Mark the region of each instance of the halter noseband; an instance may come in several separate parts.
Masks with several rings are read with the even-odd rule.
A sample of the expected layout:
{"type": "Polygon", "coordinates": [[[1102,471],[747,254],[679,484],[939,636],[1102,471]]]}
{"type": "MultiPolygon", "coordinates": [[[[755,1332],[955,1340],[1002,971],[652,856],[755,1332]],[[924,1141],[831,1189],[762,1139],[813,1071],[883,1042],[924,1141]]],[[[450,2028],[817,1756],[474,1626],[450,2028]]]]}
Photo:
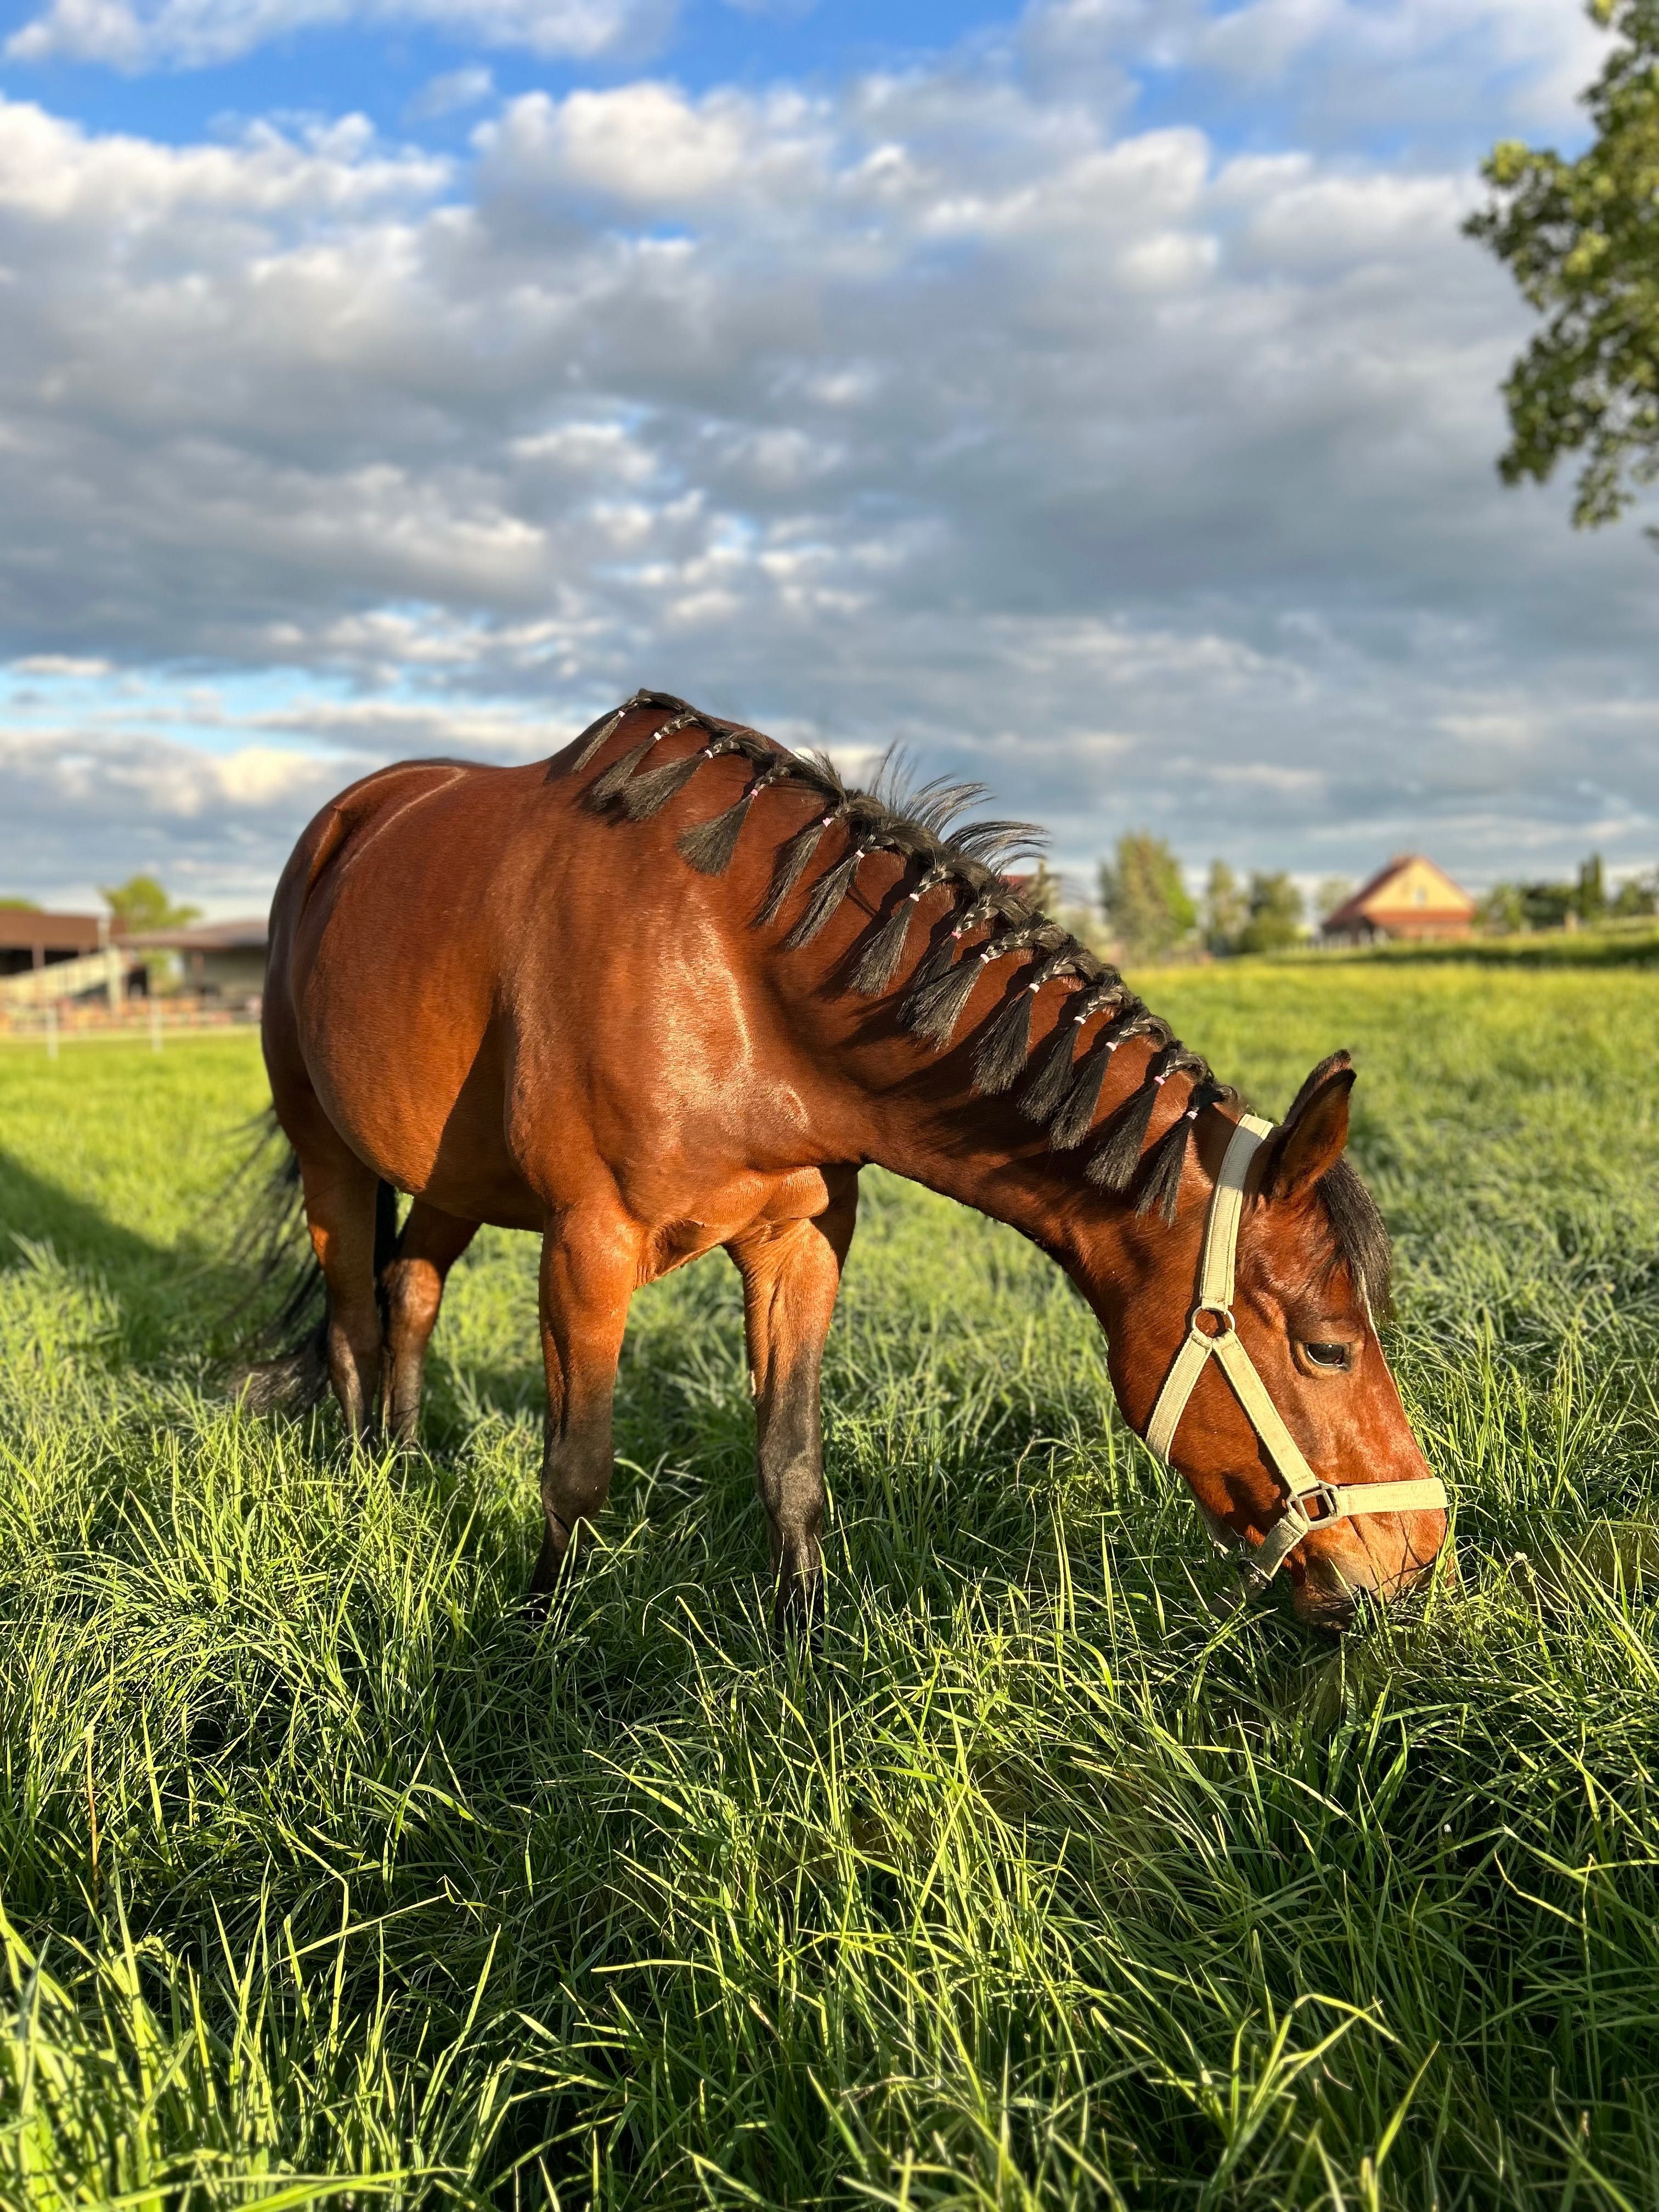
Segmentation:
{"type": "MultiPolygon", "coordinates": [[[[1266,1588],[1295,1547],[1314,1531],[1340,1519],[1381,1512],[1447,1509],[1449,1495],[1438,1477],[1352,1485],[1331,1485],[1314,1473],[1282,1419],[1236,1329],[1232,1312],[1237,1243],[1247,1178],[1255,1156],[1275,1125],[1246,1113],[1234,1128],[1211,1200],[1199,1268],[1198,1293],[1188,1332],[1156,1402],[1145,1435],[1149,1449],[1169,1465],[1177,1428],[1200,1373],[1212,1357],[1219,1364],[1288,1494],[1284,1511],[1243,1565],[1246,1596],[1266,1588]],[[1304,1509],[1310,1502],[1319,1508],[1314,1517],[1304,1509]]],[[[1222,1522],[1200,1506],[1218,1544],[1231,1541],[1222,1522]]]]}

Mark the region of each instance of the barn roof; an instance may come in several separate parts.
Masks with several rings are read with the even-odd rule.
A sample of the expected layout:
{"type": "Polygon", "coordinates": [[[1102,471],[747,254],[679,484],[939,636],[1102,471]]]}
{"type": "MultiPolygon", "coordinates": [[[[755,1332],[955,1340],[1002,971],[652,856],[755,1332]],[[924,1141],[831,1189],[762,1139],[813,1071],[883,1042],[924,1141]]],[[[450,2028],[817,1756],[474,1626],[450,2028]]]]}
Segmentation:
{"type": "Polygon", "coordinates": [[[1413,913],[1416,908],[1404,901],[1391,902],[1387,894],[1398,879],[1413,868],[1427,869],[1448,894],[1443,911],[1456,907],[1473,917],[1477,905],[1435,862],[1419,854],[1396,854],[1339,907],[1323,919],[1322,928],[1329,932],[1351,927],[1384,915],[1413,913]]]}
{"type": "Polygon", "coordinates": [[[264,915],[225,921],[134,933],[125,943],[133,949],[190,951],[264,951],[268,941],[268,923],[264,915]]]}
{"type": "Polygon", "coordinates": [[[46,950],[82,951],[98,950],[106,918],[89,914],[56,912],[33,908],[0,906],[0,945],[7,948],[40,946],[46,950]]]}

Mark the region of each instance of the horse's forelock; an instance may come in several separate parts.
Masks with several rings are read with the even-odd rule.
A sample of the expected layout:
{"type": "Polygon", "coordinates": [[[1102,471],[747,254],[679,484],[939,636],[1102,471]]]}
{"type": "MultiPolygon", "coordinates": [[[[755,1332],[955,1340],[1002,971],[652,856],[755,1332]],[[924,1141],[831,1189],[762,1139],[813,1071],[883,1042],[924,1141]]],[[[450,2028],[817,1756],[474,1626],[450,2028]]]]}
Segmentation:
{"type": "Polygon", "coordinates": [[[1389,1233],[1375,1200],[1360,1176],[1345,1158],[1341,1159],[1320,1179],[1317,1188],[1335,1243],[1334,1264],[1345,1265],[1375,1319],[1382,1319],[1391,1310],[1393,1251],[1389,1233]]]}

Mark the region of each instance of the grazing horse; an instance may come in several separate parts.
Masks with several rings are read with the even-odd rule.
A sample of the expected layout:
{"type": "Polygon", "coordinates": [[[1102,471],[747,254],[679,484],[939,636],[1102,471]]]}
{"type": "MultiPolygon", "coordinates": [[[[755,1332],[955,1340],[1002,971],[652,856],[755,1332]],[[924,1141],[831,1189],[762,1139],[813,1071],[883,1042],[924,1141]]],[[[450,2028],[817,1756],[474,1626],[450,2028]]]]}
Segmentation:
{"type": "Polygon", "coordinates": [[[1353,1070],[1340,1053],[1312,1072],[1279,1129],[1256,1120],[1107,966],[1025,898],[1005,872],[1024,825],[957,822],[976,787],[848,789],[831,767],[661,693],[641,692],[549,762],[514,769],[424,760],[377,772],[325,805],[296,845],[274,897],[262,1036],[276,1117],[292,1150],[327,1308],[308,1343],[252,1372],[256,1402],[332,1390],[354,1436],[380,1413],[394,1440],[415,1439],[424,1355],[449,1271],[483,1222],[540,1234],[539,1319],[547,1389],[538,1591],[551,1587],[579,1523],[599,1514],[612,1474],[612,1385],[634,1290],[719,1245],[740,1269],[779,1624],[817,1614],[823,1500],[818,1396],[823,1350],[854,1224],[859,1168],[873,1161],[1016,1227],[1063,1267],[1106,1329],[1111,1381],[1126,1417],[1186,1478],[1214,1534],[1237,1545],[1258,1583],[1283,1566],[1303,1618],[1340,1626],[1361,1592],[1391,1595],[1419,1582],[1443,1543],[1446,1500],[1414,1443],[1373,1323],[1388,1299],[1389,1243],[1375,1206],[1344,1157],[1353,1070]],[[414,1201],[398,1234],[395,1192],[414,1201]]]}

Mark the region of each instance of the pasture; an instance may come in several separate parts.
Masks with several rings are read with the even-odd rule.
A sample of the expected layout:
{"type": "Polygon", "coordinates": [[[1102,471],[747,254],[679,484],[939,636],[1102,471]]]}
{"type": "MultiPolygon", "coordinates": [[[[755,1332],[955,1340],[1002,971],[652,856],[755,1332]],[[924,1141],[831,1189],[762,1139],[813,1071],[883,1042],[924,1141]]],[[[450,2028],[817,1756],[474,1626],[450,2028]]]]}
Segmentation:
{"type": "Polygon", "coordinates": [[[540,1395],[532,1242],[486,1232],[457,1270],[434,1347],[425,1455],[405,1466],[349,1455],[333,1423],[244,1420],[212,1383],[234,1279],[209,1199],[229,1164],[226,1131],[264,1096],[252,1040],[0,1053],[0,1901],[7,2023],[0,2081],[0,2200],[33,2207],[437,2204],[674,2207],[1649,2206],[1659,2200],[1659,977],[1626,967],[1519,970],[1352,962],[1138,976],[1152,1003],[1269,1111],[1337,1044],[1359,1056],[1357,1147],[1398,1242],[1397,1372],[1431,1460],[1457,1492],[1462,1589],[1330,1647],[1267,1612],[1219,1628],[1197,1595],[1221,1586],[1189,1506],[1115,1418],[1093,1322],[1046,1261],[1008,1232],[872,1173],[825,1375],[832,1618],[819,1655],[772,1650],[735,1271],[708,1261],[636,1300],[618,1393],[619,1473],[599,1539],[539,1630],[519,1608],[533,1551],[540,1395]]]}

